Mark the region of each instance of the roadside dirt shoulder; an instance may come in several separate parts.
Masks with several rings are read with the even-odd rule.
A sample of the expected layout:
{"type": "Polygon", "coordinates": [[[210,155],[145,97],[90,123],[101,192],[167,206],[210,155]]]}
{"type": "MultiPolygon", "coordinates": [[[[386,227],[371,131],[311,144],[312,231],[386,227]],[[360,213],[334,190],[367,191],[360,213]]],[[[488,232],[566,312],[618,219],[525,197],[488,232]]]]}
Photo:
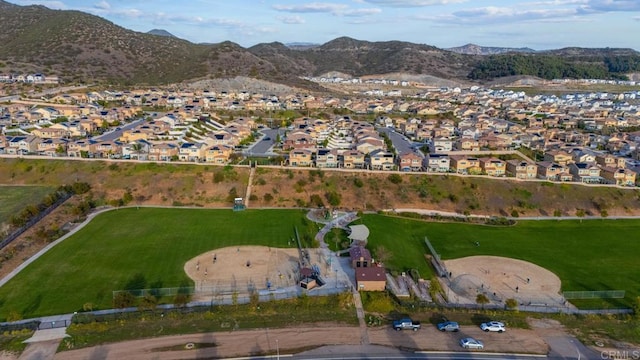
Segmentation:
{"type": "MultiPolygon", "coordinates": [[[[110,359],[121,359],[125,357],[140,359],[153,359],[166,360],[170,359],[227,357],[266,354],[275,354],[278,349],[281,355],[327,345],[360,345],[360,328],[324,325],[318,327],[308,328],[301,327],[281,329],[267,329],[175,336],[131,341],[63,352],[56,355],[55,359],[63,359],[68,360],[93,358],[110,359]],[[215,347],[199,348],[198,344],[211,344],[216,343],[215,347]],[[190,350],[186,349],[187,343],[195,343],[195,348],[190,350]]],[[[512,329],[504,333],[484,333],[478,327],[463,327],[459,333],[442,333],[433,328],[426,328],[416,332],[409,331],[399,332],[393,330],[389,327],[369,328],[369,338],[372,344],[394,347],[410,351],[423,350],[458,351],[462,350],[458,344],[460,338],[472,336],[485,342],[485,351],[539,354],[548,354],[548,345],[533,330],[512,329]]]]}

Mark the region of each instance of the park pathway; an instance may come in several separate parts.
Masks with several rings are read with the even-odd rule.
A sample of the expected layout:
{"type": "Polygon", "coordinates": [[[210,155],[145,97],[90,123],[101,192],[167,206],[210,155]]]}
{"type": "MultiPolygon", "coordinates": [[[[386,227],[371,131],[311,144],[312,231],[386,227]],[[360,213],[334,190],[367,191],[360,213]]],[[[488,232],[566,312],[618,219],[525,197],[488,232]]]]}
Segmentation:
{"type": "Polygon", "coordinates": [[[256,168],[257,167],[253,166],[250,169],[249,179],[248,182],[245,197],[245,208],[249,208],[251,189],[256,168]]]}
{"type": "Polygon", "coordinates": [[[368,330],[364,314],[363,304],[362,303],[360,294],[358,290],[354,288],[353,292],[353,298],[357,316],[358,317],[361,334],[361,345],[369,345],[370,343],[368,334],[368,330]]]}
{"type": "MultiPolygon", "coordinates": [[[[330,251],[328,246],[324,240],[324,237],[333,227],[344,228],[350,223],[354,221],[357,217],[357,213],[350,212],[325,223],[325,226],[316,234],[315,239],[319,242],[321,247],[328,254],[325,254],[326,258],[330,258],[332,256],[328,253],[330,251]]],[[[361,299],[360,292],[352,285],[352,291],[354,306],[356,309],[356,314],[358,318],[361,335],[361,345],[369,345],[370,343],[363,305],[361,299]]],[[[335,264],[336,268],[340,268],[339,264],[335,264]]]]}

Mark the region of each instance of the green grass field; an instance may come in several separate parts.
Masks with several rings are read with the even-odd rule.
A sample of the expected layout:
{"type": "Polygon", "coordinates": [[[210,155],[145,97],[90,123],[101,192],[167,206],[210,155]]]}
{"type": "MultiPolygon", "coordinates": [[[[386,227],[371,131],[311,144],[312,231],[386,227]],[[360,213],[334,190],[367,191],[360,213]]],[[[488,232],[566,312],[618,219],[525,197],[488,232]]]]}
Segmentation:
{"type": "MultiPolygon", "coordinates": [[[[304,212],[295,210],[249,210],[242,212],[215,210],[130,208],[111,211],[99,216],[86,227],[48,252],[0,289],[0,320],[6,319],[8,314],[15,312],[25,318],[78,311],[87,303],[91,303],[94,309],[110,308],[112,304],[112,291],[126,289],[135,279],[137,288],[193,286],[183,270],[184,263],[196,255],[217,248],[239,245],[261,245],[286,248],[296,225],[308,247],[318,226],[306,219],[304,212]]],[[[386,263],[391,270],[400,271],[415,269],[426,279],[434,275],[425,257],[424,235],[428,237],[444,259],[476,255],[496,255],[526,260],[551,270],[561,278],[564,290],[627,290],[625,300],[608,300],[609,306],[630,306],[633,299],[640,294],[640,265],[636,260],[640,245],[637,234],[640,230],[640,220],[528,221],[521,221],[514,227],[500,227],[454,223],[434,223],[376,215],[365,215],[361,221],[369,227],[371,232],[369,246],[375,258],[377,247],[381,245],[394,254],[386,263]],[[477,240],[482,246],[476,247],[477,240]]]]}
{"type": "MultiPolygon", "coordinates": [[[[433,274],[424,257],[427,249],[423,242],[426,235],[444,260],[475,255],[494,255],[526,260],[548,269],[560,276],[563,291],[600,290],[626,290],[626,298],[618,300],[610,299],[607,304],[614,307],[630,307],[634,298],[640,295],[640,264],[637,259],[640,249],[640,220],[526,221],[519,221],[517,225],[510,227],[501,227],[455,223],[430,223],[416,220],[395,218],[378,215],[365,215],[362,221],[370,230],[369,248],[374,249],[380,244],[394,253],[388,264],[389,268],[400,271],[416,268],[425,279],[433,274]],[[476,241],[480,243],[479,247],[474,246],[476,241]]],[[[576,305],[587,307],[593,304],[584,302],[576,305]]]]}
{"type": "Polygon", "coordinates": [[[305,212],[294,210],[247,210],[239,213],[228,210],[213,210],[128,208],[108,212],[97,217],[89,225],[42,256],[0,289],[0,320],[5,319],[10,312],[16,312],[24,318],[54,314],[68,313],[82,309],[84,303],[92,303],[95,309],[112,308],[112,291],[124,289],[133,278],[138,279],[136,286],[152,288],[166,287],[193,286],[192,282],[185,274],[183,268],[185,262],[197,255],[213,249],[238,245],[262,245],[274,247],[288,247],[288,240],[294,237],[294,225],[298,228],[301,238],[313,238],[312,230],[318,227],[306,219],[305,212]],[[140,279],[144,279],[145,284],[140,284],[140,279]]]}
{"type": "Polygon", "coordinates": [[[54,188],[41,186],[0,186],[0,224],[10,220],[11,216],[18,213],[28,205],[37,205],[47,195],[53,192],[54,188]]]}

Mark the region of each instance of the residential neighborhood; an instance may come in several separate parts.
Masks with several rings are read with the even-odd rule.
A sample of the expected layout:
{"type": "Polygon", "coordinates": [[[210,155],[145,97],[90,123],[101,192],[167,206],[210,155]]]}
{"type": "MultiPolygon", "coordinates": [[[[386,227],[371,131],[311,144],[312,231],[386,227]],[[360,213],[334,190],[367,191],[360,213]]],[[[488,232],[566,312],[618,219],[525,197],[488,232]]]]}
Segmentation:
{"type": "MultiPolygon", "coordinates": [[[[273,164],[285,166],[460,174],[597,184],[636,185],[640,162],[640,109],[637,104],[640,91],[629,91],[613,94],[601,92],[557,95],[528,95],[524,92],[488,89],[474,86],[468,88],[435,88],[411,95],[400,96],[401,90],[371,94],[367,92],[350,97],[316,96],[309,94],[274,95],[240,91],[148,89],[144,90],[65,93],[45,99],[23,99],[0,104],[0,154],[7,155],[146,160],[224,164],[236,163],[247,157],[267,157],[273,159],[273,164]],[[262,140],[270,146],[266,152],[251,152],[252,146],[262,140]],[[265,130],[279,128],[283,131],[273,138],[267,136],[265,130]],[[288,118],[277,117],[277,113],[286,111],[300,116],[288,118]]],[[[385,79],[382,83],[406,88],[406,83],[385,79]]]]}

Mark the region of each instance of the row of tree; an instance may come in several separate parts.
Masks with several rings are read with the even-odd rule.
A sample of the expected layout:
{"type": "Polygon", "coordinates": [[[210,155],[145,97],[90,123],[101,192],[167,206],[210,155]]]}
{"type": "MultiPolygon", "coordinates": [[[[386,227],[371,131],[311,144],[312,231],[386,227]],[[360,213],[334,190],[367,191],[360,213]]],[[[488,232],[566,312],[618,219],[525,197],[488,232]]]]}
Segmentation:
{"type": "Polygon", "coordinates": [[[520,75],[529,75],[551,80],[560,78],[583,79],[617,79],[628,80],[624,72],[640,71],[640,56],[633,55],[583,59],[568,59],[560,56],[548,55],[504,54],[490,56],[476,64],[469,74],[469,78],[475,80],[490,80],[501,77],[520,75]]]}
{"type": "Polygon", "coordinates": [[[28,205],[18,213],[12,216],[10,220],[12,226],[18,228],[28,223],[31,219],[36,217],[42,212],[54,204],[60,199],[64,197],[68,194],[84,194],[90,190],[90,185],[87,183],[81,183],[77,182],[72,185],[67,185],[61,186],[54,192],[44,197],[40,203],[35,205],[28,205]]]}

